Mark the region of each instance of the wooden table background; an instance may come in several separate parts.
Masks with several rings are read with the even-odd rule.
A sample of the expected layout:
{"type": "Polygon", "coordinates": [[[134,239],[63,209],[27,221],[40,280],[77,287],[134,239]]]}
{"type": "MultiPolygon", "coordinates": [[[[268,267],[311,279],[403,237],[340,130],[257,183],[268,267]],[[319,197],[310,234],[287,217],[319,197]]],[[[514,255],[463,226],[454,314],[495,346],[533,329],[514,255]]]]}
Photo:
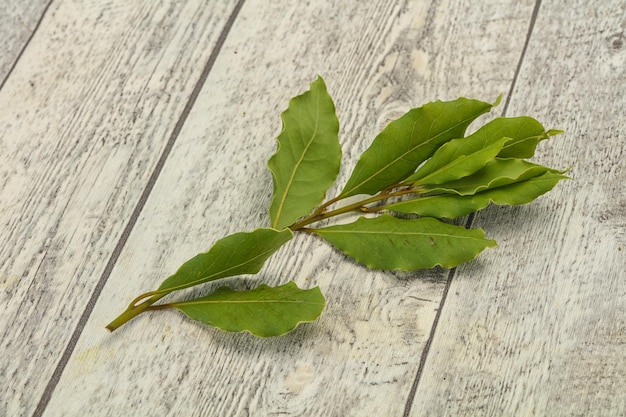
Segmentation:
{"type": "Polygon", "coordinates": [[[626,97],[626,3],[622,0],[349,1],[69,0],[1,0],[0,9],[0,416],[620,416],[626,415],[626,97]],[[358,156],[388,121],[427,101],[465,96],[492,101],[502,92],[506,98],[493,115],[530,115],[566,133],[540,145],[537,161],[567,169],[573,178],[528,206],[487,208],[472,221],[500,244],[454,271],[438,269],[407,274],[366,270],[311,236],[299,236],[272,258],[258,276],[231,280],[237,287],[294,280],[303,287],[320,286],[328,300],[323,317],[281,338],[259,339],[247,334],[229,334],[190,321],[175,312],[144,314],[111,335],[103,328],[138,294],[153,289],[183,262],[227,234],[267,225],[272,180],[265,163],[275,150],[281,112],[291,97],[305,90],[318,73],[324,77],[337,106],[345,161],[338,184],[344,183],[358,156]]]}

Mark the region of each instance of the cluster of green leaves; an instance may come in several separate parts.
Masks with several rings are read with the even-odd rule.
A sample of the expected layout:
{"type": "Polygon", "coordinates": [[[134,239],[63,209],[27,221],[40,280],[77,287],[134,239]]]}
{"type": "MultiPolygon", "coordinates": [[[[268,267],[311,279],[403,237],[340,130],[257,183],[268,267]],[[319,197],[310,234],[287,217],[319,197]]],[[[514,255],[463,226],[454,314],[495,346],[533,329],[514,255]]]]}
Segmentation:
{"type": "Polygon", "coordinates": [[[532,117],[496,118],[467,137],[466,129],[473,121],[496,105],[464,98],[446,102],[436,101],[411,110],[385,128],[362,155],[343,189],[336,197],[323,202],[326,192],[334,183],[340,170],[341,150],[338,137],[339,125],[333,102],[322,79],[318,78],[305,93],[292,99],[282,116],[283,128],[278,138],[278,150],[267,163],[274,179],[273,197],[269,210],[271,222],[270,227],[228,236],[218,241],[208,252],[199,254],[185,263],[156,290],[137,297],[124,313],[106,327],[112,331],[143,311],[176,308],[191,318],[228,331],[247,331],[262,337],[281,335],[295,328],[299,323],[316,320],[326,304],[319,288],[301,289],[292,282],[274,288],[263,285],[249,291],[235,291],[227,287],[221,287],[209,295],[200,298],[163,304],[154,304],[161,298],[175,291],[223,278],[259,272],[266,260],[298,232],[315,233],[347,255],[370,268],[410,271],[438,266],[451,268],[474,258],[485,248],[495,246],[497,242],[486,238],[482,229],[468,229],[442,220],[460,217],[484,208],[489,204],[514,205],[527,203],[550,190],[565,177],[564,172],[529,162],[539,142],[561,132],[546,129],[532,117]],[[313,228],[309,225],[349,212],[374,213],[350,223],[313,228]],[[352,203],[338,204],[350,196],[352,203]]]}

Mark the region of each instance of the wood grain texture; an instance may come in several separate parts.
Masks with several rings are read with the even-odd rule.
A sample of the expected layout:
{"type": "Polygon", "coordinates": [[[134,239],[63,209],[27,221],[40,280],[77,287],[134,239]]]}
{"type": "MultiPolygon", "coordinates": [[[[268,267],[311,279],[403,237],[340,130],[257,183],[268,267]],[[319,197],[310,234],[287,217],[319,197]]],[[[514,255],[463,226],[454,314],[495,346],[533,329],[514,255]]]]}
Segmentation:
{"type": "Polygon", "coordinates": [[[14,0],[2,0],[0,6],[0,86],[4,82],[16,60],[36,28],[50,0],[34,0],[30,1],[14,0]]]}
{"type": "MultiPolygon", "coordinates": [[[[532,10],[532,2],[495,1],[479,6],[469,1],[451,8],[444,2],[343,2],[339,5],[322,1],[305,3],[248,1],[244,6],[136,226],[90,318],[44,415],[152,416],[157,415],[214,416],[281,415],[333,416],[401,415],[442,294],[446,272],[438,269],[408,275],[371,271],[353,263],[312,236],[298,236],[271,259],[257,278],[246,277],[228,281],[237,288],[256,286],[259,282],[278,284],[293,278],[302,287],[320,285],[329,300],[322,318],[278,339],[258,339],[246,334],[227,334],[190,321],[173,311],[142,315],[110,336],[103,327],[138,294],[153,289],[183,262],[226,234],[267,225],[272,180],[265,163],[275,149],[275,140],[280,128],[279,113],[286,107],[288,99],[304,90],[319,72],[324,77],[338,107],[345,165],[338,183],[343,184],[357,158],[381,127],[411,107],[438,98],[453,98],[463,95],[492,99],[509,88],[522,47],[532,10]]],[[[208,292],[214,284],[183,295],[208,292]]]]}
{"type": "Polygon", "coordinates": [[[626,151],[623,128],[626,123],[626,45],[624,36],[626,8],[621,1],[591,2],[577,1],[565,7],[557,2],[542,3],[508,114],[533,114],[550,126],[565,129],[567,133],[539,146],[538,158],[542,163],[562,167],[573,166],[570,174],[575,180],[561,184],[552,192],[530,205],[514,209],[491,208],[478,215],[474,225],[483,227],[501,244],[499,249],[485,254],[480,262],[461,267],[453,282],[414,404],[411,416],[622,416],[626,414],[626,217],[625,159],[626,151]]]}
{"type": "Polygon", "coordinates": [[[205,1],[183,2],[86,2],[69,0],[54,2],[0,95],[0,308],[0,374],[4,378],[0,392],[0,415],[15,416],[28,415],[33,412],[69,341],[80,317],[136,205],[222,29],[234,6],[234,2],[205,5],[205,1]]]}

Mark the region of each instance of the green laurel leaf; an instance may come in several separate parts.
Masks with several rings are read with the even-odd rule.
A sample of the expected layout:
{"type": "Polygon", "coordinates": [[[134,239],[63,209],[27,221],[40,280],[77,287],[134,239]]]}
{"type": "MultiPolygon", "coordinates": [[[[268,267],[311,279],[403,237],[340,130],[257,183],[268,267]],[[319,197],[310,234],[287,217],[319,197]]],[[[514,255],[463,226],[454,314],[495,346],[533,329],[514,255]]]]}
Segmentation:
{"type": "Polygon", "coordinates": [[[376,137],[371,145],[362,155],[341,194],[342,198],[360,194],[372,195],[403,180],[413,173],[419,165],[427,159],[442,145],[452,139],[463,137],[467,126],[480,115],[489,111],[494,105],[480,101],[461,98],[449,102],[436,101],[411,110],[400,118],[392,122],[376,137]]]}
{"type": "Polygon", "coordinates": [[[486,190],[520,182],[535,177],[542,175],[548,172],[562,174],[564,171],[559,171],[523,160],[517,159],[497,159],[488,162],[485,167],[473,174],[464,178],[438,185],[426,185],[421,188],[428,192],[438,192],[451,193],[461,195],[472,195],[486,190]]]}
{"type": "Polygon", "coordinates": [[[531,158],[534,154],[536,148],[539,142],[553,136],[564,132],[557,130],[551,130],[547,131],[538,121],[531,117],[525,116],[520,117],[508,118],[503,117],[497,118],[488,123],[476,132],[475,135],[482,135],[486,138],[491,137],[508,137],[513,139],[506,144],[498,155],[499,158],[531,158]]]}
{"type": "Polygon", "coordinates": [[[273,288],[262,284],[258,288],[246,291],[235,291],[227,287],[221,287],[210,295],[195,299],[169,304],[168,307],[175,307],[193,319],[216,327],[229,332],[237,332],[248,331],[253,334],[260,337],[278,336],[291,331],[300,323],[313,321],[318,318],[325,306],[325,300],[318,286],[308,290],[299,289],[293,281],[284,285],[273,288]]]}
{"type": "Polygon", "coordinates": [[[487,207],[492,202],[499,205],[519,205],[528,203],[549,191],[560,181],[569,178],[564,175],[552,172],[548,172],[542,175],[519,182],[485,191],[472,195],[441,194],[421,197],[388,205],[386,209],[397,212],[416,214],[424,216],[452,219],[472,213],[487,207]]]}
{"type": "Polygon", "coordinates": [[[527,158],[533,156],[538,142],[561,131],[550,131],[546,132],[543,126],[533,118],[525,117],[506,118],[500,117],[491,121],[466,138],[454,139],[440,147],[429,160],[424,163],[415,173],[406,179],[404,183],[427,184],[440,184],[462,178],[475,172],[484,166],[490,160],[497,156],[501,158],[527,158]]]}
{"type": "Polygon", "coordinates": [[[227,277],[245,274],[256,274],[261,268],[267,259],[285,243],[293,237],[293,233],[288,229],[280,231],[268,228],[262,228],[249,232],[240,232],[226,237],[216,242],[208,252],[199,254],[183,264],[176,273],[164,280],[157,290],[159,292],[171,292],[203,283],[227,277]]]}
{"type": "Polygon", "coordinates": [[[433,218],[399,219],[388,214],[370,219],[362,217],[350,224],[333,226],[311,230],[354,259],[371,268],[390,270],[403,270],[407,271],[434,267],[439,265],[449,269],[472,259],[485,248],[496,246],[496,242],[485,238],[482,229],[470,229],[445,223],[433,218]]]}
{"type": "Polygon", "coordinates": [[[490,143],[485,143],[481,137],[479,141],[473,140],[476,138],[471,136],[467,138],[456,139],[444,144],[416,173],[412,175],[403,182],[408,183],[413,183],[417,186],[428,184],[434,185],[456,180],[472,174],[482,168],[499,153],[509,138],[501,138],[490,143]]]}
{"type": "Polygon", "coordinates": [[[282,113],[283,128],[277,139],[279,148],[267,163],[273,177],[273,197],[270,209],[271,227],[281,229],[294,223],[298,218],[307,214],[323,199],[326,192],[336,179],[340,168],[341,148],[338,139],[339,124],[332,99],[328,94],[323,79],[319,77],[311,85],[307,92],[291,99],[287,110],[282,113]]]}

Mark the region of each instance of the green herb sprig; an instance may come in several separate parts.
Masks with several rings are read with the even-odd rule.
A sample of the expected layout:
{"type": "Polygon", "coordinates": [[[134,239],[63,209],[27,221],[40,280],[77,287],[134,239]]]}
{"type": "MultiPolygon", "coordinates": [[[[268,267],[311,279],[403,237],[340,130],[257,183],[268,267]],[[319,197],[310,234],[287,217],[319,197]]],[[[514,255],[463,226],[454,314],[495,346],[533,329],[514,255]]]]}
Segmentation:
{"type": "Polygon", "coordinates": [[[338,176],[341,160],[341,148],[338,137],[339,125],[334,106],[323,79],[319,76],[305,93],[291,99],[287,110],[282,113],[283,128],[277,139],[278,149],[268,162],[273,178],[273,198],[269,209],[270,227],[230,235],[216,242],[210,250],[187,261],[155,290],[138,296],[122,314],[107,326],[111,332],[142,312],[175,308],[195,320],[232,332],[247,331],[261,337],[282,335],[292,330],[300,323],[316,320],[326,304],[319,287],[301,290],[293,281],[277,287],[262,285],[252,290],[238,291],[223,286],[205,297],[162,304],[155,303],[172,292],[220,279],[259,272],[267,259],[298,232],[314,234],[369,268],[410,271],[438,266],[451,268],[473,259],[485,248],[496,246],[496,241],[486,238],[482,229],[469,229],[442,221],[459,217],[481,210],[490,204],[513,205],[525,204],[549,191],[561,180],[567,178],[562,171],[529,162],[539,142],[562,132],[546,129],[532,117],[495,118],[467,137],[465,133],[469,124],[498,105],[465,98],[445,102],[437,101],[411,110],[387,126],[361,156],[342,191],[335,197],[323,202],[326,193],[338,176]],[[313,228],[320,221],[351,212],[362,214],[355,222],[313,228]],[[340,205],[349,196],[351,202],[340,205]],[[397,213],[418,215],[408,217],[397,213]]]}

